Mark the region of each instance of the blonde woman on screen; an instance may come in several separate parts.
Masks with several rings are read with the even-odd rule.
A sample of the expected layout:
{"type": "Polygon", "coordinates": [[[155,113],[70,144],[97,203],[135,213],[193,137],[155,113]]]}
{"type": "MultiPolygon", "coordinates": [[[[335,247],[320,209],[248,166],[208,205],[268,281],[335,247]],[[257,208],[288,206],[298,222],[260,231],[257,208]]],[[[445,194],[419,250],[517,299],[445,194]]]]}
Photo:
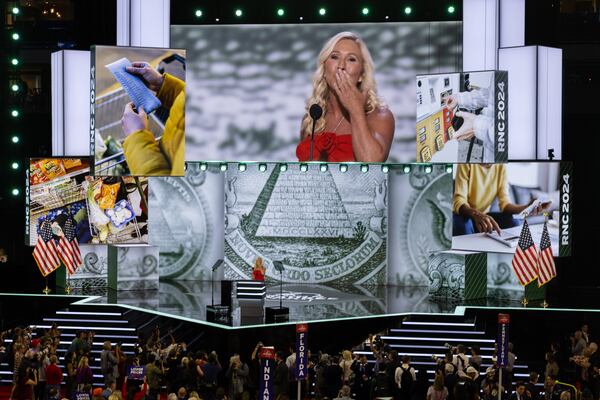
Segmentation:
{"type": "Polygon", "coordinates": [[[313,161],[343,162],[355,161],[366,162],[386,162],[393,139],[395,124],[393,114],[377,95],[374,73],[374,64],[368,49],[360,37],[352,32],[341,32],[329,39],[319,54],[318,66],[313,78],[313,92],[307,103],[307,111],[302,121],[300,142],[297,147],[296,154],[299,161],[308,161],[310,156],[312,120],[308,112],[311,105],[318,104],[323,110],[323,116],[317,120],[315,128],[313,161]]]}

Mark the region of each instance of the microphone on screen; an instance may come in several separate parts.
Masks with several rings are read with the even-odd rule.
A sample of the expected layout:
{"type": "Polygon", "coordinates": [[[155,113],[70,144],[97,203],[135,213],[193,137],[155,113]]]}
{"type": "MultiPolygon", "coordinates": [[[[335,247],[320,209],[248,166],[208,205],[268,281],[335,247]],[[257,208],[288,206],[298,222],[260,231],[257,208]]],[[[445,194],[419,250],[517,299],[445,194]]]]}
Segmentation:
{"type": "Polygon", "coordinates": [[[310,153],[309,161],[313,161],[314,136],[314,133],[317,120],[321,118],[323,114],[323,110],[321,106],[317,104],[312,104],[309,109],[309,114],[312,120],[313,120],[311,136],[310,153]]]}

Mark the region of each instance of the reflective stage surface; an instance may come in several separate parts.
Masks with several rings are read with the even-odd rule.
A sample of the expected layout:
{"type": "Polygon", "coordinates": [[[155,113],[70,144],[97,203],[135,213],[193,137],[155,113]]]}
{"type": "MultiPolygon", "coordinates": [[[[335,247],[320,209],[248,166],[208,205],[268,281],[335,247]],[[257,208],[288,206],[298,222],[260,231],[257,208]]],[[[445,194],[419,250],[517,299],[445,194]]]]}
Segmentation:
{"type": "MultiPolygon", "coordinates": [[[[289,308],[289,322],[358,318],[406,313],[454,313],[459,306],[501,307],[522,307],[521,303],[522,293],[511,291],[494,292],[494,299],[484,299],[473,301],[465,301],[449,298],[435,298],[429,296],[429,287],[376,286],[370,287],[354,285],[339,287],[320,285],[306,285],[284,284],[281,289],[281,305],[289,308]]],[[[70,294],[96,296],[82,301],[91,304],[119,304],[175,317],[193,320],[200,322],[206,321],[206,306],[220,303],[221,296],[219,283],[214,286],[214,304],[212,300],[211,281],[161,281],[159,290],[139,291],[75,290],[70,294]]],[[[278,307],[280,303],[280,285],[273,285],[268,287],[264,307],[278,307]]],[[[232,326],[241,326],[241,315],[239,302],[234,299],[232,303],[232,326]]]]}

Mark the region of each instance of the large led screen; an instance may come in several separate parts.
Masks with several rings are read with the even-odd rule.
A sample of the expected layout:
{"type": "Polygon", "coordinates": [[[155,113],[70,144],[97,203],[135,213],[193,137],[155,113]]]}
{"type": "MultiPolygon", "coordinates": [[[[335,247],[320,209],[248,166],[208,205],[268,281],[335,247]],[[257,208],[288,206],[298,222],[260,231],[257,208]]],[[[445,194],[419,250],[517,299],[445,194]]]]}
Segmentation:
{"type": "Polygon", "coordinates": [[[91,52],[91,120],[90,133],[91,153],[95,159],[93,174],[99,176],[182,176],[184,172],[186,67],[186,51],[177,49],[93,46],[91,52]]]}
{"type": "Polygon", "coordinates": [[[454,192],[452,200],[453,226],[452,249],[497,253],[515,253],[523,223],[526,218],[534,242],[539,250],[545,220],[554,256],[567,256],[571,254],[572,210],[572,167],[571,163],[547,162],[518,162],[506,164],[460,164],[455,167],[454,192]]]}
{"type": "Polygon", "coordinates": [[[30,159],[27,179],[26,244],[32,246],[36,244],[39,235],[44,226],[50,226],[55,240],[69,229],[73,231],[80,244],[148,243],[148,217],[147,194],[148,179],[129,177],[101,177],[89,175],[91,158],[86,158],[42,158],[30,159]]]}
{"type": "Polygon", "coordinates": [[[481,71],[446,74],[416,76],[417,112],[416,131],[417,161],[422,162],[499,163],[507,161],[508,157],[508,74],[504,71],[481,71]]]}
{"type": "Polygon", "coordinates": [[[187,49],[186,160],[206,160],[305,161],[310,159],[312,120],[308,112],[311,104],[320,104],[324,114],[316,120],[312,160],[341,162],[354,161],[406,162],[415,160],[416,146],[414,139],[415,114],[414,79],[416,75],[460,71],[462,64],[462,22],[407,22],[396,23],[200,26],[171,26],[171,45],[187,49]],[[369,52],[373,62],[369,64],[365,49],[369,52]]]}
{"type": "Polygon", "coordinates": [[[150,177],[150,244],[159,246],[161,278],[179,279],[207,279],[213,275],[211,268],[218,259],[225,259],[224,267],[213,273],[217,279],[243,280],[252,277],[254,265],[260,258],[266,269],[264,275],[268,281],[274,282],[280,279],[289,284],[353,284],[370,286],[397,282],[398,276],[416,276],[418,268],[426,268],[429,252],[449,249],[451,244],[451,221],[452,173],[444,166],[403,165],[391,166],[350,164],[246,163],[209,163],[187,162],[185,177],[150,177]],[[276,268],[276,260],[284,266],[282,275],[276,268]],[[387,246],[391,239],[395,245],[387,246]]]}
{"type": "Polygon", "coordinates": [[[226,277],[233,280],[246,279],[252,274],[252,267],[259,257],[267,264],[266,277],[276,280],[280,277],[272,261],[281,261],[284,267],[282,278],[285,282],[319,283],[386,284],[387,208],[387,177],[377,165],[365,171],[355,164],[341,170],[337,165],[326,166],[306,165],[304,171],[295,164],[284,170],[278,164],[268,164],[262,169],[251,169],[244,172],[234,169],[228,171],[226,191],[225,258],[227,267],[226,277]]]}

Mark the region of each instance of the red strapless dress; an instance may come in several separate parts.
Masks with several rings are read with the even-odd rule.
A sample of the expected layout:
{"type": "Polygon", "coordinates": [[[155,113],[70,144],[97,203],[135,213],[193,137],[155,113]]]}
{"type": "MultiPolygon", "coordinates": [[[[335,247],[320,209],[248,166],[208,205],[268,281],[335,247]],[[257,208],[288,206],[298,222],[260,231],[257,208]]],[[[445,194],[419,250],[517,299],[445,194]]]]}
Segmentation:
{"type": "Polygon", "coordinates": [[[265,279],[264,275],[262,271],[258,269],[253,269],[252,273],[253,279],[253,280],[260,281],[264,281],[265,279]]]}
{"type": "MultiPolygon", "coordinates": [[[[352,134],[337,135],[332,132],[323,132],[314,135],[313,161],[342,162],[351,162],[356,161],[353,151],[352,144],[352,134]]],[[[309,134],[303,141],[299,143],[296,150],[296,154],[300,162],[310,161],[310,150],[311,142],[309,134]]]]}

